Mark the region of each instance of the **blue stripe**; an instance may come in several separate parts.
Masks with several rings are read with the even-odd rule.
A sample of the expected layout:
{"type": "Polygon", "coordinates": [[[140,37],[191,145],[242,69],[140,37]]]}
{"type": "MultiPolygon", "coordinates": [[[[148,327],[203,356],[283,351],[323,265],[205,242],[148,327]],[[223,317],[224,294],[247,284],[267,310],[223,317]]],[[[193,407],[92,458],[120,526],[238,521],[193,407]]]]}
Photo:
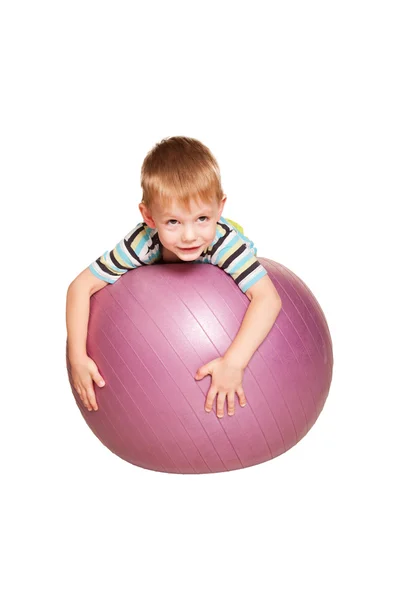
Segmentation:
{"type": "MultiPolygon", "coordinates": [[[[229,266],[232,267],[232,266],[234,267],[234,271],[239,271],[243,265],[247,262],[248,262],[249,258],[250,258],[248,254],[246,255],[245,255],[239,263],[233,263],[229,266]]],[[[228,271],[229,273],[229,269],[228,267],[228,271]]],[[[250,257],[254,258],[253,256],[250,257]]]]}
{"type": "Polygon", "coordinates": [[[245,285],[243,288],[241,288],[243,292],[244,293],[258,281],[264,276],[268,273],[266,271],[264,272],[262,271],[247,283],[245,285]]]}
{"type": "MultiPolygon", "coordinates": [[[[126,253],[123,246],[122,247],[122,242],[119,242],[116,248],[118,252],[122,257],[127,264],[133,266],[130,257],[126,253]]],[[[115,266],[113,264],[113,268],[122,273],[126,273],[126,269],[119,269],[115,266]]]]}
{"type": "Polygon", "coordinates": [[[234,237],[231,242],[230,242],[223,248],[219,251],[214,259],[216,263],[220,262],[221,258],[227,254],[237,242],[237,239],[234,237]]]}
{"type": "Polygon", "coordinates": [[[95,274],[96,278],[98,278],[108,283],[113,283],[116,281],[112,281],[104,276],[95,271],[92,265],[92,263],[89,267],[89,269],[94,276],[95,274]]]}
{"type": "Polygon", "coordinates": [[[145,235],[143,235],[141,240],[139,244],[136,243],[136,244],[133,249],[136,253],[136,254],[140,255],[140,253],[144,245],[148,243],[149,241],[148,236],[147,239],[145,235]]]}

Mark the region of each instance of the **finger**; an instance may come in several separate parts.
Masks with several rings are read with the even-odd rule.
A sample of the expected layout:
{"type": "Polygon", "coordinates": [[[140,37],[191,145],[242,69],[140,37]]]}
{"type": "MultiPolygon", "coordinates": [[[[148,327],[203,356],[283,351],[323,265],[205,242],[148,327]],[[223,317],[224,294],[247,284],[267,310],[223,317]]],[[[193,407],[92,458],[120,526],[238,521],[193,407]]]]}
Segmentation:
{"type": "Polygon", "coordinates": [[[78,384],[74,384],[74,387],[79,396],[79,397],[86,409],[87,407],[86,402],[87,402],[84,395],[83,390],[78,384]]]}
{"type": "Polygon", "coordinates": [[[90,391],[91,379],[88,379],[81,383],[81,395],[82,401],[86,409],[90,411],[92,410],[89,393],[90,391]]]}
{"type": "Polygon", "coordinates": [[[212,410],[214,400],[216,393],[216,389],[211,386],[208,392],[205,405],[205,409],[208,413],[209,412],[212,410]]]}
{"type": "Polygon", "coordinates": [[[223,418],[224,414],[224,406],[226,398],[226,393],[224,392],[220,392],[218,393],[217,402],[217,417],[222,418],[223,418]]]}
{"type": "Polygon", "coordinates": [[[237,393],[239,400],[240,406],[243,407],[246,405],[247,401],[245,396],[244,391],[242,387],[241,387],[237,390],[236,394],[237,393]]]}
{"type": "Polygon", "coordinates": [[[96,410],[98,409],[95,394],[92,383],[86,387],[86,394],[89,405],[88,409],[91,410],[93,409],[96,410]]]}
{"type": "Polygon", "coordinates": [[[228,393],[228,416],[230,416],[234,415],[235,411],[235,392],[233,391],[228,393]]]}
{"type": "Polygon", "coordinates": [[[79,387],[79,394],[81,401],[86,409],[89,409],[90,405],[90,404],[87,398],[86,392],[84,388],[79,387]]]}
{"type": "Polygon", "coordinates": [[[90,411],[92,410],[89,399],[87,395],[86,389],[83,388],[82,391],[82,400],[85,407],[87,409],[90,411]]]}

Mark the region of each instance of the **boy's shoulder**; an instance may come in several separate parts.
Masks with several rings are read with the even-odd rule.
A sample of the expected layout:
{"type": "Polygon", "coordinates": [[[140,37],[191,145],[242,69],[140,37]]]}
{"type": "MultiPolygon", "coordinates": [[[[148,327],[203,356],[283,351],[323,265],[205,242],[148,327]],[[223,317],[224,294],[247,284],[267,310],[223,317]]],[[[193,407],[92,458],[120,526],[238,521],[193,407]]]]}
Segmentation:
{"type": "Polygon", "coordinates": [[[253,248],[254,244],[244,233],[243,227],[236,222],[229,218],[225,218],[221,216],[217,224],[217,228],[216,237],[213,243],[220,242],[221,244],[221,237],[225,239],[230,242],[235,240],[244,242],[247,247],[253,248]]]}
{"type": "Polygon", "coordinates": [[[221,224],[225,225],[239,233],[243,235],[244,234],[243,229],[239,224],[231,219],[225,218],[221,216],[218,223],[223,223],[221,224]]]}
{"type": "Polygon", "coordinates": [[[256,255],[257,249],[252,241],[244,235],[242,227],[234,221],[230,219],[221,216],[217,223],[215,237],[212,243],[209,247],[196,262],[210,262],[216,265],[223,256],[226,260],[230,256],[249,253],[256,255]]]}
{"type": "Polygon", "coordinates": [[[150,227],[142,220],[130,230],[113,250],[114,257],[117,255],[121,256],[127,264],[131,264],[132,258],[136,266],[151,264],[159,260],[161,253],[161,246],[158,234],[158,230],[150,227]]]}

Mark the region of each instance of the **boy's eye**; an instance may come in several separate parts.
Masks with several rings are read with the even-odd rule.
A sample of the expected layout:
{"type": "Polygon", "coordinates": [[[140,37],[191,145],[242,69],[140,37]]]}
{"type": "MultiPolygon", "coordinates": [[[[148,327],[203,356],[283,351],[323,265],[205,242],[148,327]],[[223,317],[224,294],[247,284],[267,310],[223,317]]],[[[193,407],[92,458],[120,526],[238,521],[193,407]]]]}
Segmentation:
{"type": "MultiPolygon", "coordinates": [[[[166,223],[174,225],[173,224],[178,222],[178,221],[174,219],[171,219],[166,223]]],[[[207,219],[208,221],[208,217],[206,216],[202,216],[198,218],[201,219],[207,219]]],[[[206,222],[204,221],[203,221],[201,222],[206,222]]]]}

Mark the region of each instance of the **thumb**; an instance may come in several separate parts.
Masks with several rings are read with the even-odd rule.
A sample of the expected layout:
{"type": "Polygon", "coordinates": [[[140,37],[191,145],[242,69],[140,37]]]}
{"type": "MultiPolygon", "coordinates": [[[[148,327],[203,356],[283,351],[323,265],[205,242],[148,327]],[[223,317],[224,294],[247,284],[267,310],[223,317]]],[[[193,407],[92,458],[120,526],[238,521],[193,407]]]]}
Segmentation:
{"type": "Polygon", "coordinates": [[[98,372],[93,375],[92,376],[92,377],[95,382],[99,387],[103,387],[105,384],[104,380],[103,379],[99,373],[100,372],[98,372]]]}
{"type": "Polygon", "coordinates": [[[97,365],[94,361],[94,360],[89,357],[88,358],[88,370],[92,379],[99,387],[104,387],[105,383],[102,377],[99,372],[97,365]]]}
{"type": "Polygon", "coordinates": [[[201,366],[196,373],[195,378],[197,380],[204,378],[207,374],[209,374],[208,364],[206,365],[201,366]]]}

